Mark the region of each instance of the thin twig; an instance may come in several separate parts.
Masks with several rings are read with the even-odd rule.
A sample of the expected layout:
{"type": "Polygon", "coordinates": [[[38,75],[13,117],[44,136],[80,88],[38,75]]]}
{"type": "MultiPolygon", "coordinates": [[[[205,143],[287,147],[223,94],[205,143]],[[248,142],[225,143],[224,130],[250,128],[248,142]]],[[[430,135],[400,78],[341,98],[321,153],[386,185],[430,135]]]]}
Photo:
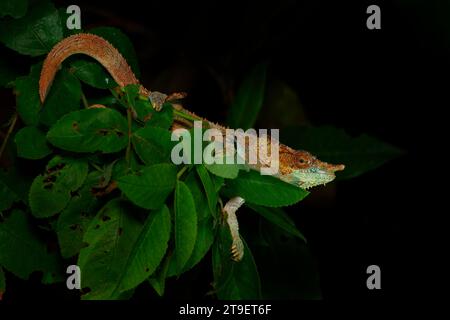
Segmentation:
{"type": "Polygon", "coordinates": [[[4,150],[5,149],[10,136],[12,132],[17,121],[18,116],[15,112],[11,120],[11,123],[4,139],[0,148],[0,158],[2,157],[4,150]]]}

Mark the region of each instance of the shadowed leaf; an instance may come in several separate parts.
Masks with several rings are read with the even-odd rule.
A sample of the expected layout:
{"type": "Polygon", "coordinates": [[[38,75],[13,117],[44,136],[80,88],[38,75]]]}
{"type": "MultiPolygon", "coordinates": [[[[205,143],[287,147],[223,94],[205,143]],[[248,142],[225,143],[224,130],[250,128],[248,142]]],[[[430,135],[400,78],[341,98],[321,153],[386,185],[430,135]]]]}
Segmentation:
{"type": "Polygon", "coordinates": [[[23,128],[18,131],[15,137],[15,141],[17,149],[18,156],[23,158],[30,159],[39,159],[43,158],[51,153],[51,150],[48,145],[46,138],[45,133],[36,127],[32,126],[28,126],[23,128]]]}
{"type": "Polygon", "coordinates": [[[373,137],[364,134],[357,137],[352,137],[343,130],[328,126],[321,127],[298,127],[281,130],[281,140],[294,148],[307,150],[312,153],[320,159],[328,162],[337,164],[341,163],[346,165],[345,170],[336,174],[337,179],[346,179],[355,177],[369,171],[377,168],[388,161],[401,155],[403,151],[387,143],[381,141],[373,137]]]}
{"type": "MultiPolygon", "coordinates": [[[[54,5],[48,2],[37,2],[28,8],[26,15],[18,19],[6,19],[0,22],[0,30],[8,30],[8,32],[0,32],[0,40],[8,47],[24,55],[37,56],[47,53],[63,36],[62,26],[60,20],[59,14],[54,5]]],[[[15,14],[20,15],[24,9],[17,8],[15,14]]]]}
{"type": "Polygon", "coordinates": [[[259,112],[263,103],[264,97],[267,64],[260,64],[245,78],[239,89],[230,109],[227,124],[232,128],[241,128],[245,130],[252,127],[256,121],[259,112]]]}

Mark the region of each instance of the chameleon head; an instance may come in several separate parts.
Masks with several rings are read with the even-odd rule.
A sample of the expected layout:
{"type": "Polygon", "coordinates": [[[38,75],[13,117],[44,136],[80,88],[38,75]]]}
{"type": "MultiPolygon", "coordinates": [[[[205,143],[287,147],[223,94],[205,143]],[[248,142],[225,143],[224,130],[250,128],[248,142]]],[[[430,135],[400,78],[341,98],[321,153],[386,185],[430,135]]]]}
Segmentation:
{"type": "Polygon", "coordinates": [[[293,184],[304,189],[308,189],[312,187],[325,184],[335,179],[335,172],[344,170],[345,166],[342,164],[334,165],[321,161],[307,151],[297,151],[289,148],[289,150],[280,151],[280,158],[285,157],[280,163],[285,163],[289,166],[280,168],[280,178],[286,182],[293,184]]]}

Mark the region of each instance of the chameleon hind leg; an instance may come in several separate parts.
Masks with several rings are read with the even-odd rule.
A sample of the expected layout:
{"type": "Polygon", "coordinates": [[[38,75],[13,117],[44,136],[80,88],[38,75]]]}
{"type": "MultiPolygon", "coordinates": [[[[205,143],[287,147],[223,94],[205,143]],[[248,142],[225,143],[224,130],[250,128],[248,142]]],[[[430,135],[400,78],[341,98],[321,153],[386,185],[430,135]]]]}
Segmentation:
{"type": "Polygon", "coordinates": [[[244,245],[241,238],[239,234],[239,227],[236,215],[236,211],[244,204],[245,200],[240,197],[234,197],[227,202],[223,208],[223,212],[226,216],[226,221],[230,229],[232,239],[232,243],[231,250],[232,258],[234,261],[238,261],[242,260],[244,253],[244,245]]]}

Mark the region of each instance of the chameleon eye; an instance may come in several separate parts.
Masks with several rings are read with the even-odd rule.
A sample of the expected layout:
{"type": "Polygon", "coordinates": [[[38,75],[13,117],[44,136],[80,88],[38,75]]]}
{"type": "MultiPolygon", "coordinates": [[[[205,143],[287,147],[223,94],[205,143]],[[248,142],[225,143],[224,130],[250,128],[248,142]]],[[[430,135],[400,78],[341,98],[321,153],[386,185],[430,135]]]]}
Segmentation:
{"type": "Polygon", "coordinates": [[[299,161],[300,164],[304,164],[306,161],[302,158],[300,158],[299,161]]]}

